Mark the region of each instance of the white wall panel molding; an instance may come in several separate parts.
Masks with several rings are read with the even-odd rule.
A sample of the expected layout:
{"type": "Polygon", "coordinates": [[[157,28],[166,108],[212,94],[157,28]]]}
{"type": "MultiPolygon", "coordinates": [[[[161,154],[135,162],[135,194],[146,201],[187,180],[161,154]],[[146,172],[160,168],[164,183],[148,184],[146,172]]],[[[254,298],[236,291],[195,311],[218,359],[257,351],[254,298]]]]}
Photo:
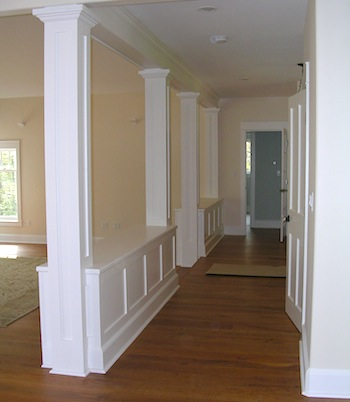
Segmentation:
{"type": "Polygon", "coordinates": [[[198,257],[206,257],[209,253],[218,243],[224,235],[223,216],[223,199],[211,199],[201,199],[198,208],[198,257]]]}
{"type": "MultiPolygon", "coordinates": [[[[120,232],[112,237],[97,241],[94,245],[94,263],[92,267],[83,270],[85,283],[87,324],[86,329],[86,347],[88,372],[105,373],[116,361],[179,288],[178,279],[175,263],[175,238],[176,226],[159,227],[135,226],[120,232]]],[[[39,275],[39,286],[41,306],[42,360],[42,367],[52,368],[54,362],[55,346],[51,319],[49,274],[51,269],[50,265],[45,264],[37,268],[39,275]]]]}
{"type": "Polygon", "coordinates": [[[206,158],[205,183],[205,198],[218,198],[219,194],[218,189],[218,114],[221,109],[215,108],[206,108],[204,110],[206,118],[206,150],[207,154],[205,160],[206,158]]]}
{"type": "Polygon", "coordinates": [[[158,69],[150,69],[139,72],[145,80],[145,111],[146,163],[146,225],[151,226],[167,226],[169,222],[168,203],[168,181],[169,177],[168,172],[168,120],[167,77],[170,70],[158,69]]]}
{"type": "Polygon", "coordinates": [[[158,227],[137,227],[131,228],[125,233],[120,233],[120,237],[103,240],[96,244],[96,259],[95,268],[86,269],[87,297],[87,314],[89,322],[88,342],[89,366],[90,371],[98,373],[105,373],[142,331],[176,291],[179,286],[174,261],[175,248],[174,244],[176,229],[174,225],[166,228],[158,227]],[[121,249],[122,255],[118,255],[115,245],[116,241],[121,249]],[[113,257],[106,256],[106,250],[113,251],[113,257]],[[148,269],[143,269],[146,263],[148,269]]]}
{"type": "MultiPolygon", "coordinates": [[[[90,29],[97,22],[89,11],[82,5],[38,9],[33,12],[44,24],[45,47],[44,52],[45,74],[45,161],[48,262],[50,268],[47,273],[48,299],[41,300],[41,310],[47,309],[46,303],[50,305],[51,327],[42,333],[42,337],[49,336],[51,346],[51,372],[55,373],[78,376],[84,376],[88,374],[86,347],[85,280],[82,270],[92,264],[91,198],[90,147],[90,29]]],[[[49,342],[43,338],[44,344],[49,342]]]]}

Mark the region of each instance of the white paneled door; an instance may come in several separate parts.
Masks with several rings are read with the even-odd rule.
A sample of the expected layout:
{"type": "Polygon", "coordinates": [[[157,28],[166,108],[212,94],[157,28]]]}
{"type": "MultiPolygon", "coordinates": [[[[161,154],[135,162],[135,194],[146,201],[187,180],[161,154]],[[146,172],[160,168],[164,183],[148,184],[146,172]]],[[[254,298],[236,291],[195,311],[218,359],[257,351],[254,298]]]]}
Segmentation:
{"type": "Polygon", "coordinates": [[[307,209],[305,207],[306,183],[305,179],[306,177],[307,134],[306,113],[306,90],[303,90],[298,93],[289,99],[289,117],[290,121],[288,149],[289,149],[288,160],[288,212],[287,221],[287,273],[285,310],[295,325],[301,332],[302,320],[303,287],[305,264],[305,229],[307,209]]]}
{"type": "Polygon", "coordinates": [[[280,242],[283,242],[286,234],[286,222],[288,214],[287,207],[288,177],[287,173],[288,153],[288,142],[287,131],[285,128],[282,132],[281,151],[281,170],[280,174],[281,180],[280,196],[281,208],[280,231],[280,242]]]}

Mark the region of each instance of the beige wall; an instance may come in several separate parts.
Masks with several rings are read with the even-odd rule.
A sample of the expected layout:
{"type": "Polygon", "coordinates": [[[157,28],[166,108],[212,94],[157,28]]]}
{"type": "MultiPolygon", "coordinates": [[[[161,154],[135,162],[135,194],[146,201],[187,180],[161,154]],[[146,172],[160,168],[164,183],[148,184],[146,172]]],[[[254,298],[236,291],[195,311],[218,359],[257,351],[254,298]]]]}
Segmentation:
{"type": "Polygon", "coordinates": [[[220,110],[219,115],[219,196],[224,198],[224,222],[226,234],[243,234],[245,229],[244,217],[242,214],[245,200],[244,183],[241,182],[245,180],[244,167],[245,158],[244,147],[244,137],[241,132],[241,122],[263,122],[288,121],[288,98],[275,97],[277,98],[243,98],[221,99],[219,106],[220,110]]]}
{"type": "Polygon", "coordinates": [[[21,154],[21,182],[22,204],[22,215],[23,225],[19,227],[11,226],[0,226],[0,234],[19,235],[18,239],[21,240],[21,236],[34,241],[42,241],[45,237],[46,229],[44,175],[44,149],[43,126],[43,98],[39,97],[32,98],[22,98],[0,99],[0,140],[20,140],[21,154]],[[26,124],[22,129],[16,124],[22,122],[26,124]]]}
{"type": "MultiPolygon", "coordinates": [[[[121,94],[108,94],[92,95],[92,148],[93,218],[94,236],[110,236],[119,228],[124,228],[133,224],[145,224],[145,190],[144,93],[125,93],[121,94]],[[141,120],[135,124],[129,121],[136,117],[141,120]]],[[[23,226],[19,227],[0,226],[0,235],[16,235],[18,240],[23,234],[29,242],[44,241],[46,235],[45,202],[44,152],[43,115],[43,98],[0,99],[0,127],[1,139],[21,139],[22,189],[22,208],[23,226]],[[25,128],[18,128],[17,122],[26,122],[25,128]]],[[[180,119],[180,100],[172,88],[171,93],[171,189],[172,223],[173,221],[173,209],[181,207],[181,142],[180,119]]]]}
{"type": "MultiPolygon", "coordinates": [[[[144,224],[145,220],[144,143],[144,93],[122,93],[124,94],[94,95],[92,101],[93,223],[95,236],[112,235],[115,231],[115,224],[123,227],[136,223],[144,224]],[[135,126],[129,121],[135,117],[141,119],[135,126]]],[[[24,225],[20,227],[0,227],[0,234],[9,234],[37,236],[45,236],[45,214],[43,136],[43,98],[23,98],[0,100],[1,112],[0,126],[2,139],[20,139],[22,151],[22,204],[24,225]],[[26,121],[26,126],[22,129],[17,126],[18,121],[26,121]]],[[[242,204],[241,183],[241,170],[244,165],[244,155],[241,151],[243,138],[240,129],[240,123],[244,121],[282,121],[287,119],[287,98],[242,98],[221,100],[219,116],[219,195],[225,198],[225,226],[228,233],[239,234],[242,204]]],[[[172,219],[174,208],[181,208],[181,153],[180,100],[172,88],[171,93],[171,195],[172,219]]],[[[203,110],[201,106],[199,115],[201,156],[200,160],[201,172],[200,181],[201,191],[204,187],[205,119],[203,110]]]]}
{"type": "MultiPolygon", "coordinates": [[[[93,214],[94,236],[101,236],[112,235],[115,231],[115,223],[120,224],[121,228],[136,224],[145,224],[145,147],[144,94],[99,95],[94,95],[92,105],[93,192],[93,214]],[[141,121],[135,125],[130,123],[130,119],[141,116],[141,121]]],[[[180,112],[180,100],[175,90],[171,87],[170,94],[170,136],[171,158],[171,222],[174,223],[174,209],[181,208],[181,135],[180,112]]]]}
{"type": "Polygon", "coordinates": [[[93,230],[95,236],[107,236],[113,234],[119,227],[124,228],[134,224],[145,224],[145,148],[144,93],[132,94],[125,94],[93,95],[92,100],[92,167],[93,173],[92,177],[93,189],[93,230]],[[131,123],[132,118],[141,119],[138,123],[131,123]]]}

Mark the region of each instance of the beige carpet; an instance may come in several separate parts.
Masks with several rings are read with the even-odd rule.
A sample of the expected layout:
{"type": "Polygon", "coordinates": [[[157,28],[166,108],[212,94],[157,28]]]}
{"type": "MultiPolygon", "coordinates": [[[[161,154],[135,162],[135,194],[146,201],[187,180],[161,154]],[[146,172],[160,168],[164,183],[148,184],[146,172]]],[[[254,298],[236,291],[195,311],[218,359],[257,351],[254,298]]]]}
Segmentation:
{"type": "Polygon", "coordinates": [[[5,327],[35,309],[39,306],[38,293],[38,276],[36,271],[36,267],[46,262],[46,258],[28,258],[20,257],[18,258],[0,258],[0,327],[5,327]]]}
{"type": "Polygon", "coordinates": [[[286,267],[284,266],[253,265],[247,265],[225,264],[213,264],[210,269],[205,273],[208,275],[217,275],[240,276],[268,277],[286,277],[286,267]]]}

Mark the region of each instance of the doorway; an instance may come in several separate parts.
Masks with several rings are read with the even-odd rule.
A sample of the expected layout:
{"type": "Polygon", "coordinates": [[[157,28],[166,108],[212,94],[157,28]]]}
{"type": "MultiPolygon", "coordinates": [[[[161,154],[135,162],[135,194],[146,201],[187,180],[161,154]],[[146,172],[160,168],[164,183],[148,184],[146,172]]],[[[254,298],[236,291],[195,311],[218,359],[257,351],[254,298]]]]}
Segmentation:
{"type": "Polygon", "coordinates": [[[242,231],[245,235],[250,228],[279,229],[281,226],[281,194],[282,154],[283,134],[288,126],[288,122],[245,122],[241,123],[242,143],[242,151],[244,166],[242,166],[242,201],[242,216],[241,221],[244,226],[242,231]]]}
{"type": "Polygon", "coordinates": [[[247,215],[247,224],[252,228],[263,228],[267,229],[271,228],[276,229],[280,227],[281,207],[280,195],[281,181],[281,139],[282,135],[281,131],[256,131],[246,133],[246,197],[247,203],[246,207],[247,215]]]}

